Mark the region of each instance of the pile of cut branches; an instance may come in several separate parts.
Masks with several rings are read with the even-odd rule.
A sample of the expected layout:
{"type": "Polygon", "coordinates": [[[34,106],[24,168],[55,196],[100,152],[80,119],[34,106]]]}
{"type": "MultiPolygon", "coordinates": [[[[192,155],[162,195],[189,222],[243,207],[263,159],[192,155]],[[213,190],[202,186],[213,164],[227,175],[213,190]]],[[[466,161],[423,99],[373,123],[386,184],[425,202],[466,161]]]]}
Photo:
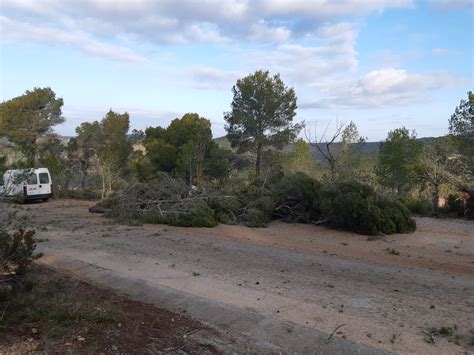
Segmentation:
{"type": "Polygon", "coordinates": [[[179,226],[212,227],[218,223],[231,224],[242,224],[252,227],[264,227],[273,219],[279,219],[288,222],[323,224],[337,228],[346,229],[362,234],[373,235],[412,232],[416,227],[415,221],[410,216],[408,209],[400,203],[378,194],[371,187],[355,182],[342,182],[324,185],[301,172],[280,177],[271,181],[236,181],[226,187],[207,193],[201,190],[191,189],[182,181],[164,174],[157,180],[145,183],[135,183],[91,208],[91,212],[105,212],[108,216],[125,223],[159,223],[179,226]]]}

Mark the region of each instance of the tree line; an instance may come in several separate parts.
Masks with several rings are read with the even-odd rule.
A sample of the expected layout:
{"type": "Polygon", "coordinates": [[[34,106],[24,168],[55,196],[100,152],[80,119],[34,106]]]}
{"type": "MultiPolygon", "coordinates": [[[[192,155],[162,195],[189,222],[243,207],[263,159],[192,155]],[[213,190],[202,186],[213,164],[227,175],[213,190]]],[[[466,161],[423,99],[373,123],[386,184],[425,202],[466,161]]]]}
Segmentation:
{"type": "Polygon", "coordinates": [[[415,205],[421,201],[431,203],[431,212],[438,213],[439,197],[453,194],[461,188],[472,189],[474,169],[474,95],[469,93],[467,99],[463,99],[447,121],[449,132],[448,136],[422,141],[418,140],[415,132],[403,127],[390,131],[377,152],[362,153],[365,140],[353,122],[336,122],[334,126],[315,132],[303,123],[296,123],[297,98],[294,89],[286,86],[278,74],[272,76],[268,71],[258,71],[236,81],[232,89],[233,97],[229,111],[224,113],[226,136],[230,146],[222,147],[212,137],[211,122],[197,113],[188,113],[171,121],[168,127],[149,127],[144,131],[130,130],[130,118],[128,112],[120,113],[111,110],[99,121],[81,123],[76,129],[76,135],[66,143],[54,132],[54,127],[66,121],[62,114],[63,98],[57,98],[52,88],[35,88],[18,97],[2,102],[0,108],[0,137],[6,137],[15,144],[21,158],[9,161],[6,152],[0,153],[0,168],[43,166],[50,168],[58,192],[65,194],[83,191],[100,191],[100,197],[105,198],[115,190],[123,188],[131,181],[151,181],[163,172],[185,181],[191,187],[204,189],[210,185],[226,184],[234,178],[267,179],[280,172],[285,173],[302,172],[320,181],[334,182],[355,180],[371,186],[378,191],[392,194],[415,205]],[[314,151],[319,154],[321,160],[315,161],[314,151]],[[297,139],[303,132],[306,139],[297,139]]]}

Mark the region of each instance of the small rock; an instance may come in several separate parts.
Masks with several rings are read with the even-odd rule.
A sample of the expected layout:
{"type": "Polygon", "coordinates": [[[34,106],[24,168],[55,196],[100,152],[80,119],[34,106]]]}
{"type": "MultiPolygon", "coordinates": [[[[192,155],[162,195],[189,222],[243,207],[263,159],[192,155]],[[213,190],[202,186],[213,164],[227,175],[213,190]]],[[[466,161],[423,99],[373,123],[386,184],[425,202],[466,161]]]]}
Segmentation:
{"type": "Polygon", "coordinates": [[[122,323],[118,323],[117,325],[119,328],[122,327],[122,323]]]}
{"type": "Polygon", "coordinates": [[[366,333],[366,336],[370,338],[372,337],[372,334],[370,333],[366,333]]]}
{"type": "Polygon", "coordinates": [[[81,336],[78,336],[77,339],[79,342],[84,342],[85,340],[85,338],[81,336]]]}
{"type": "Polygon", "coordinates": [[[31,331],[34,335],[35,334],[39,331],[35,328],[32,328],[31,331]]]}

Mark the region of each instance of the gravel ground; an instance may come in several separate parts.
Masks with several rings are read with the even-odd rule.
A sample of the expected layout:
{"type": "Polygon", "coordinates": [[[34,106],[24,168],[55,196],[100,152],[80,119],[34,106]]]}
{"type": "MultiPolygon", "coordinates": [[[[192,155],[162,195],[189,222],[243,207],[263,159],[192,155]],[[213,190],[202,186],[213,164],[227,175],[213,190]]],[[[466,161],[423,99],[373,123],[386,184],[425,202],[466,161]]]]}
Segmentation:
{"type": "Polygon", "coordinates": [[[100,215],[88,213],[89,201],[57,200],[46,203],[37,203],[21,206],[0,204],[0,219],[14,221],[27,216],[26,224],[32,224],[37,230],[37,237],[47,240],[39,244],[39,250],[48,255],[65,255],[198,296],[236,306],[273,318],[289,321],[329,334],[339,325],[344,324],[334,335],[362,344],[397,353],[436,353],[445,354],[473,352],[474,328],[474,222],[417,218],[418,230],[412,234],[396,235],[369,242],[367,237],[310,225],[296,225],[274,222],[268,228],[256,229],[239,226],[220,225],[215,228],[183,228],[160,225],[128,226],[116,224],[100,215]],[[449,337],[427,335],[428,329],[454,326],[458,327],[454,335],[449,337]]]}

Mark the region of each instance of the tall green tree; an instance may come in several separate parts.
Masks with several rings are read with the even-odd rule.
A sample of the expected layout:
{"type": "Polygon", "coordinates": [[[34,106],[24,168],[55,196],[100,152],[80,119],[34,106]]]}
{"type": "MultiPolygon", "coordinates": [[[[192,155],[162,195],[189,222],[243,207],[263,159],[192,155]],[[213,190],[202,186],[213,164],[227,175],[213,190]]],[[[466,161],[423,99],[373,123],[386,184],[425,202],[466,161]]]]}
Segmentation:
{"type": "Polygon", "coordinates": [[[97,154],[99,163],[99,170],[102,181],[103,190],[102,195],[103,199],[112,193],[112,186],[115,180],[125,173],[127,166],[127,160],[132,150],[131,143],[127,136],[129,129],[129,114],[126,112],[122,114],[117,113],[110,110],[100,123],[101,130],[100,135],[100,142],[97,150],[97,154]]]}
{"type": "Polygon", "coordinates": [[[414,180],[415,173],[417,162],[421,152],[422,144],[416,138],[416,132],[410,132],[406,127],[402,127],[389,132],[386,140],[380,144],[379,154],[376,169],[376,173],[381,184],[386,187],[397,191],[397,195],[402,195],[406,189],[414,180]]]}
{"type": "Polygon", "coordinates": [[[455,111],[449,119],[449,130],[458,148],[458,150],[463,156],[471,173],[474,174],[474,94],[469,91],[467,100],[461,100],[459,106],[456,107],[455,111]]]}
{"type": "Polygon", "coordinates": [[[277,74],[271,77],[268,71],[256,71],[255,73],[238,80],[233,87],[233,100],[231,104],[231,111],[225,114],[227,136],[233,147],[237,147],[239,153],[250,151],[256,153],[256,175],[260,176],[262,151],[267,147],[282,148],[296,137],[301,128],[300,124],[293,124],[293,119],[296,115],[297,99],[293,88],[288,88],[277,74]]]}
{"type": "Polygon", "coordinates": [[[91,167],[95,165],[99,147],[101,143],[101,129],[100,124],[97,120],[93,122],[83,122],[80,126],[76,128],[76,137],[71,138],[68,144],[69,158],[74,161],[80,176],[80,185],[83,190],[85,187],[85,179],[89,172],[91,167]]]}
{"type": "Polygon", "coordinates": [[[22,95],[1,103],[0,108],[0,136],[5,136],[11,141],[18,145],[30,165],[34,164],[37,151],[37,147],[36,143],[38,138],[52,131],[52,127],[65,121],[60,110],[63,105],[63,98],[56,98],[56,95],[52,89],[48,88],[35,88],[32,90],[28,90],[22,95]]]}
{"type": "Polygon", "coordinates": [[[472,92],[468,92],[468,100],[462,99],[449,120],[449,127],[450,133],[461,138],[469,140],[474,143],[474,95],[472,92]]]}
{"type": "Polygon", "coordinates": [[[438,203],[440,196],[440,190],[443,185],[459,189],[463,184],[467,171],[463,159],[456,152],[456,148],[453,144],[453,141],[448,137],[444,137],[425,143],[415,170],[415,176],[423,186],[427,186],[431,193],[432,197],[432,208],[435,215],[439,216],[439,207],[438,203]]]}
{"type": "Polygon", "coordinates": [[[189,182],[191,186],[194,182],[199,186],[203,183],[204,164],[204,160],[212,141],[212,137],[211,124],[209,120],[202,118],[196,113],[187,113],[180,119],[176,119],[172,121],[167,130],[167,137],[168,143],[177,148],[179,157],[178,168],[189,177],[189,182]]]}
{"type": "Polygon", "coordinates": [[[174,119],[167,128],[157,127],[151,127],[146,129],[143,143],[147,153],[131,164],[131,169],[140,180],[152,179],[160,170],[186,179],[190,185],[201,185],[204,181],[204,177],[220,179],[228,175],[230,170],[230,158],[228,153],[223,151],[212,140],[211,122],[195,113],[187,113],[180,118],[174,119]]]}

